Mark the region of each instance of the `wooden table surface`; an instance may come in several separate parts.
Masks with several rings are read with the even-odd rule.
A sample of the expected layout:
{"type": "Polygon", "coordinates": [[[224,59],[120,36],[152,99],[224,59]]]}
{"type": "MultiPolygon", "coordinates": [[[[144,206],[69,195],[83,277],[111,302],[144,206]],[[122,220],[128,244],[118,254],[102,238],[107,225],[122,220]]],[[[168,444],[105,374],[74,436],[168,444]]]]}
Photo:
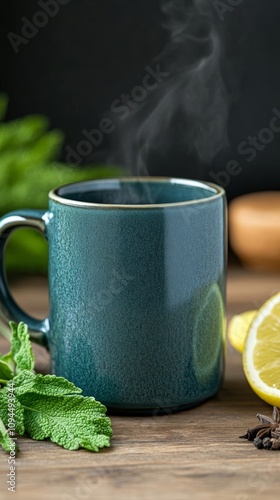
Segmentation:
{"type": "MultiPolygon", "coordinates": [[[[73,452],[65,450],[50,442],[37,442],[24,437],[19,439],[20,453],[16,460],[16,496],[22,500],[53,500],[122,499],[135,500],[220,499],[249,500],[259,498],[279,498],[280,474],[280,453],[276,451],[257,450],[252,444],[238,437],[249,427],[257,423],[256,412],[271,415],[271,407],[258,398],[249,387],[242,370],[241,355],[228,346],[224,387],[216,397],[193,409],[171,415],[147,417],[111,417],[114,433],[111,448],[96,454],[81,450],[73,452]]],[[[228,289],[228,318],[238,312],[258,307],[270,296],[280,290],[280,275],[253,273],[237,268],[229,270],[228,289]]],[[[42,277],[13,282],[13,291],[20,304],[37,316],[44,315],[47,309],[47,283],[42,277]]],[[[0,500],[12,498],[12,493],[7,491],[8,455],[0,451],[0,500]]],[[[37,369],[46,373],[48,369],[48,355],[43,349],[36,347],[37,369]]],[[[0,349],[3,353],[7,348],[6,340],[0,339],[0,349]]]]}

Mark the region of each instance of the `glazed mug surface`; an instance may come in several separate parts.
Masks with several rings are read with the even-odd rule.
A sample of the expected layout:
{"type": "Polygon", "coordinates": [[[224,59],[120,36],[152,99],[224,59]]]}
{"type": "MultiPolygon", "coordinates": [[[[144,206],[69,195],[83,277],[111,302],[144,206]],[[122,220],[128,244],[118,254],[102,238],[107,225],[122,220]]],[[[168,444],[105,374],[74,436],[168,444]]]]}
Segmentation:
{"type": "Polygon", "coordinates": [[[1,260],[0,289],[0,314],[2,323],[25,321],[28,325],[32,340],[46,346],[51,355],[51,372],[69,379],[82,389],[84,395],[91,395],[106,405],[111,413],[151,414],[182,410],[196,405],[217,393],[223,381],[225,342],[226,201],[223,189],[211,183],[183,179],[138,177],[131,178],[89,181],[63,186],[49,193],[49,210],[22,210],[9,213],[0,220],[0,256],[1,260]],[[10,233],[19,227],[34,227],[45,236],[49,244],[49,288],[50,306],[49,317],[42,321],[32,318],[19,308],[9,292],[4,267],[5,246],[10,233]]]}

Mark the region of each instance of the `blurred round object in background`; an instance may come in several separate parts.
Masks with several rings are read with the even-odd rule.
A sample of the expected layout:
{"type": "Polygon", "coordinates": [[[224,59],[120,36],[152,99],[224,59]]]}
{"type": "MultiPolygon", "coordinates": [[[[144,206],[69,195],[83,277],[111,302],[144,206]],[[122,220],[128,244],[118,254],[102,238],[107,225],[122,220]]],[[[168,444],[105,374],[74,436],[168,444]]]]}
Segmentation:
{"type": "Polygon", "coordinates": [[[280,191],[267,191],[244,195],[234,199],[229,206],[229,234],[231,246],[233,250],[245,266],[263,270],[280,270],[280,191]]]}

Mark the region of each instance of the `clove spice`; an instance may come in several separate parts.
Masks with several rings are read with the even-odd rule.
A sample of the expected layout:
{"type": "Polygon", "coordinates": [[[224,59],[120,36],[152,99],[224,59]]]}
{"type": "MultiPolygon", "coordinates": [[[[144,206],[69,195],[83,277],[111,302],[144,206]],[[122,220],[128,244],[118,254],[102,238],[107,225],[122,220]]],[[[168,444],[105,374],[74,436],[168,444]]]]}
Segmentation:
{"type": "Polygon", "coordinates": [[[256,416],[259,419],[260,423],[252,428],[248,429],[245,435],[239,437],[246,440],[252,441],[256,448],[261,449],[263,448],[269,450],[280,450],[280,410],[275,406],[273,407],[272,418],[258,413],[256,416]]]}

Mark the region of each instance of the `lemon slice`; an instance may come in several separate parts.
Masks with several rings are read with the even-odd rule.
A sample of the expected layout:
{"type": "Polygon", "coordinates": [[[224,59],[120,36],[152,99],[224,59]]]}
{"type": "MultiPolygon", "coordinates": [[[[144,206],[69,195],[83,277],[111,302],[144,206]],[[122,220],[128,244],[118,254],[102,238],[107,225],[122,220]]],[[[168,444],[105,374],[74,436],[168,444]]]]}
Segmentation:
{"type": "Polygon", "coordinates": [[[232,346],[237,350],[242,353],[244,349],[245,340],[250,326],[258,311],[256,310],[250,310],[238,315],[233,316],[229,322],[228,327],[228,338],[232,346]]]}
{"type": "Polygon", "coordinates": [[[265,401],[270,404],[279,407],[280,405],[280,292],[269,299],[259,310],[249,329],[245,342],[243,357],[243,368],[248,381],[253,390],[265,401]]]}

